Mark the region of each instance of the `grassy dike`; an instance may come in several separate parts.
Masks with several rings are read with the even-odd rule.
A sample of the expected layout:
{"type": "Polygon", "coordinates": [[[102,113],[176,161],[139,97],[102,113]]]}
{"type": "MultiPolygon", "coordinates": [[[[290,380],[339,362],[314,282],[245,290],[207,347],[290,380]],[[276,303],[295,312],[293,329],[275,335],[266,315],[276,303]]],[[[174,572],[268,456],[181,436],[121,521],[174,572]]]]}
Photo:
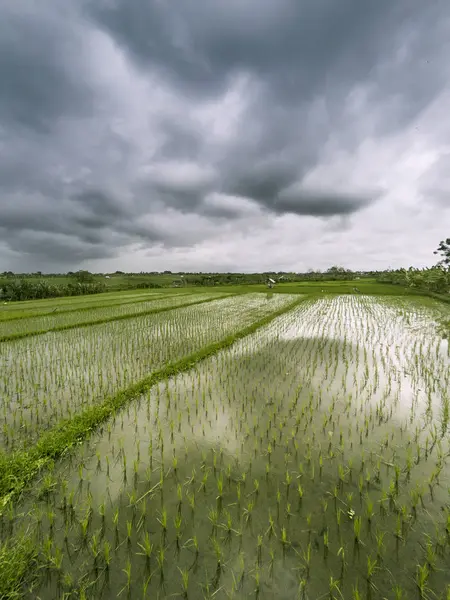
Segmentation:
{"type": "MultiPolygon", "coordinates": [[[[4,514],[11,502],[21,494],[42,469],[51,467],[55,460],[61,457],[86,438],[97,428],[129,403],[147,391],[158,382],[189,370],[201,361],[231,346],[237,341],[250,335],[307,300],[311,299],[310,295],[298,299],[286,306],[255,322],[251,325],[174,363],[170,363],[137,383],[109,398],[100,405],[92,407],[70,420],[63,421],[56,427],[42,436],[35,446],[29,450],[7,455],[0,456],[0,516],[4,514]]],[[[9,540],[0,545],[0,599],[11,600],[21,597],[20,588],[24,578],[32,578],[34,569],[38,567],[37,562],[37,549],[33,547],[28,538],[24,537],[18,540],[9,540]]]]}
{"type": "MultiPolygon", "coordinates": [[[[6,342],[41,335],[48,333],[62,331],[84,327],[129,319],[167,312],[173,310],[202,304],[215,301],[225,296],[217,296],[194,302],[187,302],[173,306],[167,306],[151,309],[137,313],[133,313],[95,319],[78,323],[73,323],[65,325],[60,325],[45,329],[26,332],[21,332],[0,336],[0,342],[6,342]]],[[[231,297],[239,294],[230,294],[225,297],[231,297]]]]}

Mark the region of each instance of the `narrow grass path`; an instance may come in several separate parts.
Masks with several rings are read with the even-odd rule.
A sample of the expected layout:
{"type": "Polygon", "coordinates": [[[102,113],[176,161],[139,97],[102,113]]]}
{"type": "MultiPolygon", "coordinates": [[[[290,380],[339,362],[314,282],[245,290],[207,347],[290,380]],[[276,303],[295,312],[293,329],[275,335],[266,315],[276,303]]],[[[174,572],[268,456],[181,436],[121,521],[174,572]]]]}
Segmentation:
{"type": "MultiPolygon", "coordinates": [[[[176,309],[188,307],[215,301],[224,296],[216,296],[194,302],[187,302],[180,304],[148,309],[143,312],[118,315],[85,321],[78,323],[73,323],[64,325],[60,325],[42,330],[26,331],[0,336],[0,342],[6,342],[41,335],[48,333],[62,331],[106,323],[110,322],[136,318],[170,311],[176,309]]],[[[235,293],[227,296],[230,297],[239,295],[235,293]]],[[[190,293],[189,297],[194,296],[190,293]]]]}
{"type": "Polygon", "coordinates": [[[65,420],[41,437],[35,446],[26,451],[21,451],[8,455],[0,454],[0,516],[8,504],[12,500],[25,489],[40,470],[49,466],[73,447],[85,439],[100,425],[109,419],[112,415],[159,382],[188,370],[201,361],[232,345],[238,340],[252,334],[278,317],[293,309],[306,300],[311,300],[311,295],[296,300],[245,328],[178,361],[170,363],[138,382],[108,398],[100,405],[93,406],[71,419],[65,420]]]}

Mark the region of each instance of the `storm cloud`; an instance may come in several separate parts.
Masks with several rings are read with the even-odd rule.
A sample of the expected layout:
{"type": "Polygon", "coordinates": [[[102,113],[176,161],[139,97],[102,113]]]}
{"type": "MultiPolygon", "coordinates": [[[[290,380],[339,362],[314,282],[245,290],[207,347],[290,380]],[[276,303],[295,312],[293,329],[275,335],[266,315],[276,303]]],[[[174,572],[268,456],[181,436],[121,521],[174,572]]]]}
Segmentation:
{"type": "Polygon", "coordinates": [[[64,270],[84,267],[96,270],[247,270],[323,268],[337,262],[356,269],[431,264],[437,240],[448,237],[450,222],[450,129],[447,115],[450,108],[450,7],[443,1],[396,0],[339,0],[209,0],[166,0],[40,0],[4,0],[0,9],[0,270],[64,270]]]}

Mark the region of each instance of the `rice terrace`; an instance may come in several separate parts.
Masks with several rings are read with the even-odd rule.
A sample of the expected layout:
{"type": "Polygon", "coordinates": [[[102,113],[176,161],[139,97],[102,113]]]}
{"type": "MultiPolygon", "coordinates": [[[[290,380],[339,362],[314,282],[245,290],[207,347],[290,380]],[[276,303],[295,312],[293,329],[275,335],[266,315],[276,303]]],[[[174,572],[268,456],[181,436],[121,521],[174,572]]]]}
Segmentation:
{"type": "Polygon", "coordinates": [[[450,322],[450,304],[388,283],[362,281],[338,284],[280,284],[270,291],[259,285],[113,291],[104,294],[3,303],[0,308],[0,533],[0,597],[49,600],[177,598],[202,599],[450,599],[450,362],[449,343],[441,325],[450,322]]]}

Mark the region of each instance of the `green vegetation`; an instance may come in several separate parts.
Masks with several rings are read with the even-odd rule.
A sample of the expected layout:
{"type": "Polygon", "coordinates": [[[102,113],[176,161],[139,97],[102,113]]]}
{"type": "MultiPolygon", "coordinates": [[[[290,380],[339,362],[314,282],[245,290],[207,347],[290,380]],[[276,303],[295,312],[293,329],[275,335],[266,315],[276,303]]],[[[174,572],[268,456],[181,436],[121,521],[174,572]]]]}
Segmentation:
{"type": "Polygon", "coordinates": [[[381,274],[377,280],[381,283],[390,283],[418,290],[422,292],[428,292],[446,295],[450,300],[450,272],[439,266],[429,269],[417,269],[411,268],[407,270],[403,269],[396,271],[392,271],[381,274]]]}
{"type": "Polygon", "coordinates": [[[64,296],[68,296],[117,292],[121,290],[140,290],[144,292],[153,287],[158,294],[169,290],[183,292],[206,287],[242,288],[248,286],[262,291],[266,289],[266,283],[269,277],[274,278],[278,292],[291,286],[294,294],[299,285],[315,292],[324,289],[332,293],[354,293],[355,286],[365,293],[390,294],[398,295],[400,287],[447,294],[450,288],[449,273],[440,266],[432,269],[414,269],[367,273],[351,273],[330,269],[325,273],[284,274],[276,273],[256,274],[145,274],[111,275],[108,280],[102,275],[92,275],[94,281],[80,283],[67,276],[16,276],[12,275],[0,277],[0,297],[5,302],[20,300],[47,298],[58,298],[62,300],[64,296]],[[397,286],[395,291],[391,289],[387,283],[397,286]]]}
{"type": "MultiPolygon", "coordinates": [[[[390,295],[398,296],[404,294],[410,295],[416,293],[415,291],[392,284],[388,283],[381,283],[371,278],[358,281],[311,281],[287,283],[278,283],[273,291],[277,293],[297,294],[322,295],[349,294],[390,295]]],[[[232,285],[225,288],[227,292],[260,292],[267,291],[266,285],[258,285],[236,286],[232,285]]]]}
{"type": "Polygon", "coordinates": [[[61,279],[56,282],[45,280],[46,279],[34,281],[29,278],[20,277],[16,279],[0,281],[0,297],[5,301],[16,301],[45,298],[64,296],[79,296],[89,294],[97,294],[106,291],[106,286],[101,282],[79,282],[71,281],[63,282],[61,279]]]}
{"type": "Polygon", "coordinates": [[[34,299],[104,293],[112,291],[146,289],[180,288],[230,286],[265,286],[269,278],[274,280],[280,287],[290,284],[295,288],[299,283],[311,288],[332,288],[336,283],[344,289],[338,293],[355,292],[355,286],[350,284],[358,282],[356,287],[365,293],[390,293],[387,286],[380,286],[377,292],[374,283],[399,285],[405,288],[413,288],[422,292],[436,293],[448,298],[450,291],[450,238],[441,241],[434,254],[439,256],[441,260],[432,269],[419,269],[413,268],[382,271],[352,271],[336,264],[323,272],[310,270],[306,273],[269,272],[248,274],[240,273],[173,273],[169,271],[146,273],[125,273],[118,271],[108,274],[95,274],[82,270],[61,275],[45,275],[40,272],[32,274],[15,274],[10,271],[0,274],[0,297],[5,302],[34,299]],[[374,287],[373,291],[368,291],[367,286],[374,287]]]}
{"type": "MultiPolygon", "coordinates": [[[[0,534],[0,598],[10,599],[211,598],[349,599],[408,598],[447,600],[450,593],[450,508],[448,484],[450,473],[450,352],[448,338],[450,305],[423,295],[421,286],[377,281],[376,276],[346,281],[337,267],[334,281],[287,281],[268,291],[265,284],[114,292],[75,298],[53,298],[0,306],[0,534]]],[[[89,286],[91,274],[76,274],[89,286]]]]}
{"type": "Polygon", "coordinates": [[[166,312],[178,306],[180,308],[188,306],[217,300],[222,295],[218,294],[211,296],[204,294],[191,295],[152,299],[145,301],[132,302],[111,307],[99,306],[88,309],[83,306],[83,313],[79,310],[64,311],[59,315],[55,309],[52,313],[36,317],[21,318],[19,323],[17,318],[12,320],[0,319],[0,342],[15,340],[36,335],[41,335],[46,333],[67,330],[85,326],[101,324],[116,321],[166,312]]]}
{"type": "Polygon", "coordinates": [[[182,308],[175,305],[172,310],[75,328],[51,334],[33,336],[0,344],[0,394],[2,398],[0,438],[0,447],[11,452],[38,439],[42,432],[54,426],[60,420],[70,418],[91,405],[95,404],[142,379],[171,362],[178,360],[228,336],[292,302],[293,298],[288,295],[279,295],[268,301],[265,295],[247,294],[242,297],[218,297],[215,301],[197,302],[182,308]]]}
{"type": "Polygon", "coordinates": [[[40,470],[49,461],[58,457],[93,431],[93,429],[133,399],[139,396],[158,382],[173,376],[180,372],[193,367],[196,363],[217,352],[232,345],[235,341],[249,335],[270,322],[276,317],[297,306],[303,299],[296,299],[245,328],[240,330],[189,355],[173,363],[167,364],[139,382],[106,399],[99,405],[93,406],[69,419],[60,421],[57,426],[48,433],[43,435],[32,450],[19,452],[8,456],[4,454],[0,458],[3,462],[0,466],[0,497],[6,495],[0,503],[4,507],[11,495],[21,490],[34,474],[40,470]]]}
{"type": "Polygon", "coordinates": [[[445,268],[450,269],[450,238],[445,239],[447,240],[442,240],[439,245],[437,249],[434,253],[435,255],[439,255],[441,258],[439,265],[445,268]]]}

